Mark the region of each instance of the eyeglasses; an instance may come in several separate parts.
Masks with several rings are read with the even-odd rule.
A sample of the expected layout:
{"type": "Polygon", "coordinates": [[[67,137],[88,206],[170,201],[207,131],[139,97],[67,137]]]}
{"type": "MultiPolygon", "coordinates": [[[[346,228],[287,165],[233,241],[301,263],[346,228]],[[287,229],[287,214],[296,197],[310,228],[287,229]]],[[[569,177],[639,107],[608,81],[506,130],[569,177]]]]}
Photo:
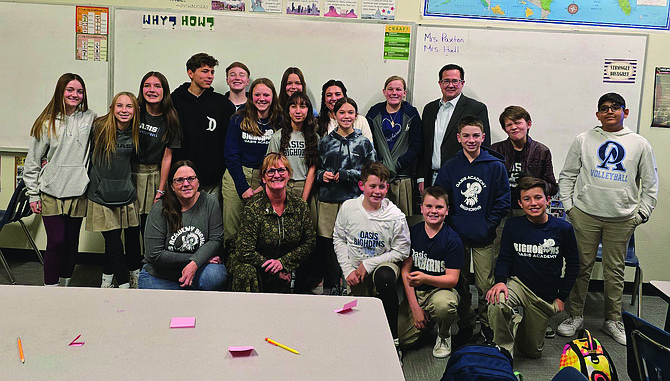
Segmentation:
{"type": "Polygon", "coordinates": [[[198,178],[197,176],[192,176],[188,177],[181,178],[175,178],[173,179],[173,183],[180,185],[182,185],[186,180],[190,184],[194,183],[198,178]]]}
{"type": "Polygon", "coordinates": [[[598,111],[602,113],[606,113],[610,110],[613,112],[615,112],[623,108],[623,106],[616,103],[614,103],[610,105],[601,105],[598,109],[598,111]]]}
{"type": "Polygon", "coordinates": [[[453,85],[455,86],[464,82],[463,80],[459,80],[453,79],[452,80],[448,79],[443,79],[439,81],[439,82],[444,85],[453,85]]]}
{"type": "Polygon", "coordinates": [[[271,168],[266,170],[265,174],[270,177],[275,175],[275,173],[280,174],[278,175],[283,175],[287,173],[287,168],[283,167],[281,168],[271,168]]]}

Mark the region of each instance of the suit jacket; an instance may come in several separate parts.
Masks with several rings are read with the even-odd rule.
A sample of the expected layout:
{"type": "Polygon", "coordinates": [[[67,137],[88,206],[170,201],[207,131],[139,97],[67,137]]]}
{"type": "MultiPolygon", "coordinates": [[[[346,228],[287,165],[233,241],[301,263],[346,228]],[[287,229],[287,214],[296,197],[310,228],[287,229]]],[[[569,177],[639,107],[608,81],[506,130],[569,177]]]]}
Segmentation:
{"type": "MultiPolygon", "coordinates": [[[[487,106],[482,103],[462,94],[453,111],[441,145],[441,165],[454,156],[463,148],[457,139],[458,125],[461,118],[467,116],[475,116],[482,120],[484,126],[485,140],[482,146],[490,147],[491,143],[490,129],[487,106]]],[[[422,117],[423,157],[419,159],[418,177],[423,177],[426,182],[430,182],[432,178],[432,169],[433,143],[435,135],[435,124],[439,108],[440,98],[427,104],[423,110],[422,117]]]]}

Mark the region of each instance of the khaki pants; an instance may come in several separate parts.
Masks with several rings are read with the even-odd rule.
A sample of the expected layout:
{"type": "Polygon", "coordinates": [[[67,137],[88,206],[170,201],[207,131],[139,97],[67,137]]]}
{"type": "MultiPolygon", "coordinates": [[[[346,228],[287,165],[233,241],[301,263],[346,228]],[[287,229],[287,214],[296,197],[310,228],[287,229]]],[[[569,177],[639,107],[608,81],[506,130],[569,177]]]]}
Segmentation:
{"type": "MultiPolygon", "coordinates": [[[[427,312],[430,317],[431,322],[436,322],[438,327],[438,333],[440,337],[445,338],[450,337],[450,328],[456,317],[459,298],[458,293],[453,289],[441,289],[437,288],[429,291],[416,291],[416,296],[420,307],[427,312]]],[[[409,304],[405,298],[400,307],[398,326],[399,341],[401,345],[410,345],[418,340],[423,332],[414,326],[414,319],[409,304]]]]}
{"type": "Polygon", "coordinates": [[[569,214],[569,218],[574,228],[578,246],[580,261],[580,270],[568,300],[568,310],[571,316],[582,316],[583,314],[585,300],[599,244],[602,240],[604,292],[605,307],[604,305],[605,320],[621,321],[622,301],[624,282],[625,259],[627,251],[628,242],[636,226],[635,218],[625,221],[609,222],[598,219],[574,207],[569,214]]]}
{"type": "MultiPolygon", "coordinates": [[[[314,227],[315,231],[317,230],[318,217],[316,197],[314,196],[315,192],[312,192],[307,202],[310,212],[310,218],[314,227]]],[[[296,181],[290,179],[287,185],[287,190],[298,197],[302,198],[303,191],[305,186],[305,180],[300,180],[296,181]]]]}
{"type": "Polygon", "coordinates": [[[412,215],[412,207],[413,199],[412,195],[413,189],[413,181],[409,178],[404,179],[397,179],[389,184],[389,189],[386,197],[392,202],[408,217],[412,215]]]}
{"type": "Polygon", "coordinates": [[[494,333],[494,342],[507,350],[513,355],[515,346],[523,353],[530,358],[537,358],[541,357],[544,345],[545,333],[550,318],[558,312],[554,303],[550,304],[538,297],[516,277],[512,277],[507,283],[508,291],[508,300],[489,305],[488,318],[494,333]],[[517,313],[514,308],[523,306],[523,316],[517,313]]]}
{"type": "Polygon", "coordinates": [[[200,186],[199,190],[214,196],[218,201],[220,206],[222,203],[222,185],[220,184],[212,184],[214,185],[206,186],[200,186]]]}
{"type": "Polygon", "coordinates": [[[464,266],[460,274],[464,278],[460,279],[463,287],[458,289],[461,294],[461,299],[459,303],[458,313],[461,320],[459,324],[461,328],[468,326],[474,327],[475,323],[475,317],[471,310],[472,296],[469,290],[469,286],[473,283],[470,273],[470,263],[473,262],[474,268],[474,283],[478,292],[478,313],[481,323],[485,326],[489,326],[488,320],[486,294],[493,285],[494,279],[494,271],[493,242],[488,245],[483,247],[470,247],[465,244],[464,266]]]}
{"type": "MultiPolygon", "coordinates": [[[[244,209],[245,202],[237,192],[234,182],[230,174],[227,170],[223,178],[222,192],[223,196],[223,216],[224,238],[226,245],[233,243],[237,236],[241,219],[241,215],[244,209]]],[[[252,189],[257,189],[260,185],[259,170],[245,167],[242,167],[247,181],[252,189]]]]}

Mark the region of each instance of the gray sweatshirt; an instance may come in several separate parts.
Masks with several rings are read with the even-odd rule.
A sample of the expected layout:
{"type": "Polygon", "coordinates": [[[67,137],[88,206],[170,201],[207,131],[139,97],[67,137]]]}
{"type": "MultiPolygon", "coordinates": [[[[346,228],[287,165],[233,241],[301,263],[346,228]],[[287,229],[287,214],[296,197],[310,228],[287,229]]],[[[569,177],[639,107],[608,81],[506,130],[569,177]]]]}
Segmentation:
{"type": "Polygon", "coordinates": [[[162,200],[158,201],[151,210],[148,216],[146,230],[144,235],[145,243],[145,270],[153,276],[169,280],[177,281],[181,276],[181,271],[190,261],[194,261],[200,269],[211,258],[220,254],[222,243],[223,226],[221,209],[216,199],[211,195],[200,191],[200,195],[194,206],[182,213],[182,227],[176,232],[169,231],[168,224],[162,212],[162,200]]]}
{"type": "Polygon", "coordinates": [[[96,116],[95,112],[88,110],[84,112],[77,111],[70,116],[65,116],[61,119],[56,118],[56,136],[48,136],[46,125],[40,139],[33,138],[29,148],[24,167],[24,179],[31,202],[40,201],[40,192],[44,193],[57,198],[76,197],[83,195],[89,182],[86,168],[87,146],[93,120],[96,116]],[[43,168],[41,164],[43,158],[46,158],[47,163],[43,168]]]}

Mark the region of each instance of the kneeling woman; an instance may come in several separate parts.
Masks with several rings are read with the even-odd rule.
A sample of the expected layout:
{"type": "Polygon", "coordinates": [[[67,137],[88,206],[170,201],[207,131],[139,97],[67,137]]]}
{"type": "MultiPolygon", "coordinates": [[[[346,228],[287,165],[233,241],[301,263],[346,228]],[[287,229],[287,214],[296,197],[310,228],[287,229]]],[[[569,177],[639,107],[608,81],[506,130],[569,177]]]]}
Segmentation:
{"type": "Polygon", "coordinates": [[[223,230],[221,208],[216,197],[205,192],[198,192],[199,184],[193,162],[185,160],[175,163],[170,170],[165,195],[156,203],[149,213],[145,234],[145,264],[139,275],[139,288],[150,289],[190,289],[216,291],[225,289],[228,273],[219,256],[222,246],[222,238],[223,230]]]}
{"type": "Polygon", "coordinates": [[[290,291],[291,272],[299,266],[315,248],[315,231],[310,218],[309,206],[301,198],[287,191],[287,183],[293,173],[287,158],[282,153],[269,153],[263,161],[260,171],[265,189],[250,198],[244,209],[241,224],[236,243],[236,249],[231,258],[231,270],[233,274],[232,291],[284,293],[290,291]]]}

